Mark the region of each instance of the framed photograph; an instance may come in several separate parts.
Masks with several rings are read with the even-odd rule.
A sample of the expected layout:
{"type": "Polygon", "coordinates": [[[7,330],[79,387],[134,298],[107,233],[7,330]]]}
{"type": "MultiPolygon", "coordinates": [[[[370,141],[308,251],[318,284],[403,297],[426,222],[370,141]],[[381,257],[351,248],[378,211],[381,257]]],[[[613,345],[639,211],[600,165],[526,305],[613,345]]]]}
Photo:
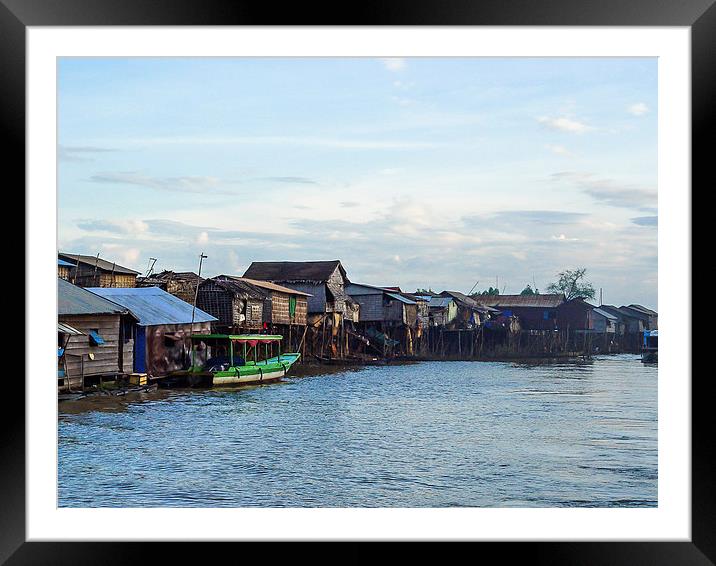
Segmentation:
{"type": "Polygon", "coordinates": [[[714,562],[713,477],[705,406],[711,387],[691,379],[691,190],[693,173],[704,169],[706,144],[694,141],[709,126],[714,89],[716,11],[711,0],[692,0],[678,5],[503,2],[358,6],[349,22],[318,6],[272,13],[255,5],[176,2],[122,4],[0,0],[3,123],[11,163],[26,186],[27,268],[24,405],[4,426],[0,561],[10,564],[140,561],[149,542],[162,541],[168,555],[199,556],[200,546],[172,542],[315,541],[465,541],[498,543],[506,556],[546,563],[710,564],[714,562]]]}

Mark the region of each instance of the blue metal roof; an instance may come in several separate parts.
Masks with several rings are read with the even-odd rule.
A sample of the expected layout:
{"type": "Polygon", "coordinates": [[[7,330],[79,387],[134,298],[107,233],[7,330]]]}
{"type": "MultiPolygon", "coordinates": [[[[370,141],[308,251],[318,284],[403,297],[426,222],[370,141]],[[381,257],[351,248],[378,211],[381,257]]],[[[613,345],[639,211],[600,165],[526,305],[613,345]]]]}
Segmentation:
{"type": "Polygon", "coordinates": [[[441,308],[448,307],[451,302],[453,302],[453,297],[431,297],[429,303],[429,307],[437,308],[441,308]]]}
{"type": "Polygon", "coordinates": [[[59,258],[58,259],[58,266],[74,267],[74,263],[73,265],[72,263],[59,258]]]}
{"type": "MultiPolygon", "coordinates": [[[[87,288],[93,293],[110,300],[128,309],[139,319],[139,326],[150,326],[168,324],[190,324],[192,320],[192,305],[157,287],[145,287],[143,288],[87,288]]],[[[216,321],[216,318],[196,307],[194,321],[198,323],[216,321]]]]}
{"type": "Polygon", "coordinates": [[[414,305],[417,304],[416,302],[400,295],[396,293],[386,292],[387,295],[392,298],[402,302],[406,304],[414,305]]]}

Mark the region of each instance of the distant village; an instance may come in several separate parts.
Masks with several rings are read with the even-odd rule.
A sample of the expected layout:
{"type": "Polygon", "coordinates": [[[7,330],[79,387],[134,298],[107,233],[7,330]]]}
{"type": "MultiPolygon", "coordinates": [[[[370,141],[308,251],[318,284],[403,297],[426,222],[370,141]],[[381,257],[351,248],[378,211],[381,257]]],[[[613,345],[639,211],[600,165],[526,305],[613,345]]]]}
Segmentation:
{"type": "Polygon", "coordinates": [[[145,275],[98,256],[58,253],[58,390],[80,390],[117,377],[141,376],[139,383],[157,380],[189,367],[191,352],[191,335],[212,333],[281,335],[281,351],[301,353],[302,363],[341,364],[365,364],[404,360],[499,360],[586,356],[598,353],[640,352],[645,332],[657,330],[658,313],[640,305],[594,305],[581,298],[568,299],[563,293],[529,294],[467,294],[457,291],[407,290],[352,281],[340,260],[293,262],[253,262],[242,276],[222,275],[205,279],[195,272],[150,271],[145,275]]]}

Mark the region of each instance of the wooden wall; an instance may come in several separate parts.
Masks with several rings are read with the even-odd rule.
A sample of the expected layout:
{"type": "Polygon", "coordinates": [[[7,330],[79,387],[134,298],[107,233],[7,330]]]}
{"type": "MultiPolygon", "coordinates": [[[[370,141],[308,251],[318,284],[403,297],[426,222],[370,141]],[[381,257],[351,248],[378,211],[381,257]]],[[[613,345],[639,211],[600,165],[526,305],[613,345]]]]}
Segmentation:
{"type": "Polygon", "coordinates": [[[133,357],[133,341],[131,337],[126,340],[120,340],[120,315],[93,315],[63,316],[59,317],[60,322],[65,322],[78,330],[87,333],[94,328],[106,342],[99,346],[91,346],[89,336],[85,335],[71,337],[65,351],[67,370],[71,387],[78,388],[82,385],[81,377],[83,364],[85,377],[132,371],[133,357]],[[122,350],[122,368],[120,368],[120,346],[122,350]],[[94,361],[89,358],[89,353],[94,354],[94,361]]]}
{"type": "Polygon", "coordinates": [[[75,267],[70,268],[69,281],[81,287],[123,287],[136,287],[136,275],[130,274],[104,272],[99,270],[95,273],[93,267],[85,270],[76,271],[75,267]]]}

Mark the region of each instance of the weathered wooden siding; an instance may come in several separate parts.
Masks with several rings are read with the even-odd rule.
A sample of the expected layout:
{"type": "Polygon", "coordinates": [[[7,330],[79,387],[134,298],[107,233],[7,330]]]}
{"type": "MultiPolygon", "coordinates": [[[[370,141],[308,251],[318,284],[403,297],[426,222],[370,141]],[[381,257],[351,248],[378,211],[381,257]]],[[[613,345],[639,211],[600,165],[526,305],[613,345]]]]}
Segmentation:
{"type": "Polygon", "coordinates": [[[280,284],[286,287],[312,295],[307,298],[307,313],[322,313],[326,312],[326,288],[325,283],[320,283],[316,284],[310,283],[289,283],[281,282],[280,284]]]}
{"type": "Polygon", "coordinates": [[[351,295],[352,299],[359,304],[359,322],[375,322],[384,320],[383,303],[383,293],[375,293],[377,294],[363,295],[351,295]]]}
{"type": "Polygon", "coordinates": [[[345,310],[345,300],[346,296],[345,287],[345,280],[338,266],[337,265],[327,282],[327,286],[331,291],[331,295],[333,295],[333,300],[328,300],[326,304],[326,311],[329,312],[343,313],[345,310]]]}
{"type": "MultiPolygon", "coordinates": [[[[101,346],[91,346],[89,336],[85,335],[71,337],[65,351],[67,371],[72,388],[82,385],[81,376],[84,367],[84,377],[108,374],[115,374],[121,371],[119,365],[120,333],[120,315],[97,315],[63,316],[59,318],[60,322],[65,322],[78,330],[88,334],[90,330],[96,330],[105,341],[101,346]],[[94,354],[93,360],[88,357],[90,353],[94,354]]],[[[133,347],[131,339],[126,343],[122,343],[123,353],[123,361],[127,360],[125,349],[130,351],[129,363],[125,371],[132,371],[131,354],[133,347]]]]}

